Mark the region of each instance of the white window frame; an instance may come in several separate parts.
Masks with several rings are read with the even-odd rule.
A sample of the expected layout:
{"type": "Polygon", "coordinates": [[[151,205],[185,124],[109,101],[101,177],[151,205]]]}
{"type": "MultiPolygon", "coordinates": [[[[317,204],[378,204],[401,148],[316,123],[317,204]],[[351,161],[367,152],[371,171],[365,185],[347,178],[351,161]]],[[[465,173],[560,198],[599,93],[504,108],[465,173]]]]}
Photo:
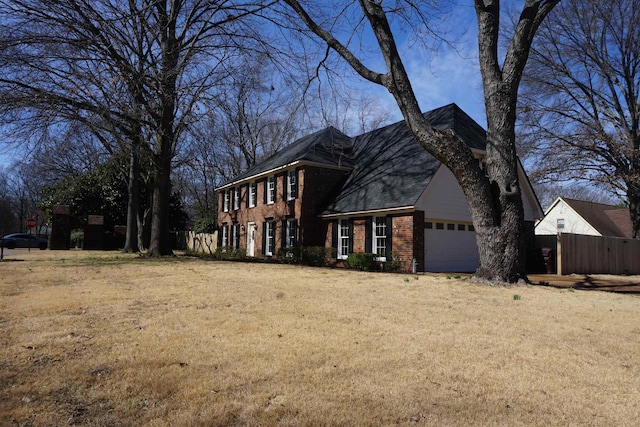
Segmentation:
{"type": "Polygon", "coordinates": [[[296,242],[295,229],[296,219],[287,219],[285,227],[285,239],[284,246],[287,248],[292,248],[296,246],[296,242]]]}
{"type": "Polygon", "coordinates": [[[233,210],[239,210],[240,208],[240,188],[238,187],[234,187],[233,190],[233,210]]]}
{"type": "Polygon", "coordinates": [[[221,245],[224,248],[228,246],[228,230],[229,226],[227,224],[223,224],[222,228],[221,245]]]}
{"type": "Polygon", "coordinates": [[[387,250],[386,246],[387,230],[386,217],[379,216],[373,218],[372,225],[372,251],[377,257],[376,259],[379,261],[386,261],[387,250]],[[380,256],[380,251],[384,251],[384,256],[380,256]]]}
{"type": "Polygon", "coordinates": [[[223,212],[229,212],[230,202],[230,194],[228,189],[223,191],[223,212]]]}
{"type": "Polygon", "coordinates": [[[287,201],[295,200],[297,192],[297,188],[296,171],[294,170],[290,170],[287,174],[287,201]]]}
{"type": "Polygon", "coordinates": [[[236,245],[237,241],[239,244],[239,236],[237,236],[239,233],[239,224],[230,224],[231,230],[230,236],[231,238],[231,243],[230,247],[235,250],[236,249],[238,249],[238,246],[236,245]]]}
{"type": "Polygon", "coordinates": [[[257,193],[256,188],[256,183],[251,181],[248,185],[248,195],[247,193],[248,201],[248,205],[251,209],[252,208],[256,206],[256,197],[257,193]]]}
{"type": "Polygon", "coordinates": [[[275,221],[267,221],[265,229],[265,256],[272,256],[275,249],[275,221]]]}
{"type": "Polygon", "coordinates": [[[337,235],[337,259],[347,259],[349,252],[349,219],[338,219],[337,235]]]}
{"type": "Polygon", "coordinates": [[[267,197],[266,195],[267,204],[271,204],[275,203],[275,177],[270,175],[267,179],[266,183],[266,187],[267,197]]]}
{"type": "Polygon", "coordinates": [[[565,219],[563,218],[557,218],[556,222],[557,230],[564,230],[565,228],[565,219]]]}

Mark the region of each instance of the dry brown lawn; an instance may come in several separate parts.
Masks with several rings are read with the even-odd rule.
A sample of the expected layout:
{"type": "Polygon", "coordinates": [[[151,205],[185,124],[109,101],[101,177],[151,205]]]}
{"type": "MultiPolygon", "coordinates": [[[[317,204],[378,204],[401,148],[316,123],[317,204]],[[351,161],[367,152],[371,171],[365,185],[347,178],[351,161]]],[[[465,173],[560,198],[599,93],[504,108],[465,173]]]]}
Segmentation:
{"type": "Polygon", "coordinates": [[[453,278],[373,273],[252,263],[213,262],[183,257],[151,260],[116,253],[27,251],[8,256],[0,265],[0,425],[175,426],[345,426],[392,425],[477,426],[558,425],[636,426],[640,419],[640,297],[533,286],[491,287],[453,278]]]}

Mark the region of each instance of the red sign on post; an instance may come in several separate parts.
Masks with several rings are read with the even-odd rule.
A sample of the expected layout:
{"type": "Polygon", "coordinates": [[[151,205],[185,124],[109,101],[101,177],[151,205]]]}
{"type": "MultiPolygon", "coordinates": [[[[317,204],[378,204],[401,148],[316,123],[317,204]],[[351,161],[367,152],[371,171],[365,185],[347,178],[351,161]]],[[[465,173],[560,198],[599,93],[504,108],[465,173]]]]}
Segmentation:
{"type": "Polygon", "coordinates": [[[32,218],[28,218],[26,221],[26,227],[29,229],[35,228],[36,226],[36,219],[32,218]]]}

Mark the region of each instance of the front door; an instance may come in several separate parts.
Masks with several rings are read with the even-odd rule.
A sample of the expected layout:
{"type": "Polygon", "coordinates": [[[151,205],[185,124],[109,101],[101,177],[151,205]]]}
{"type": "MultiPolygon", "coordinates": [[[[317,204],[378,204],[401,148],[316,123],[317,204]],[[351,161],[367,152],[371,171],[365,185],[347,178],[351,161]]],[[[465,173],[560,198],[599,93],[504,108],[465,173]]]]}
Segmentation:
{"type": "Polygon", "coordinates": [[[254,257],[255,255],[255,238],[256,226],[255,222],[249,222],[247,226],[247,256],[254,257]]]}

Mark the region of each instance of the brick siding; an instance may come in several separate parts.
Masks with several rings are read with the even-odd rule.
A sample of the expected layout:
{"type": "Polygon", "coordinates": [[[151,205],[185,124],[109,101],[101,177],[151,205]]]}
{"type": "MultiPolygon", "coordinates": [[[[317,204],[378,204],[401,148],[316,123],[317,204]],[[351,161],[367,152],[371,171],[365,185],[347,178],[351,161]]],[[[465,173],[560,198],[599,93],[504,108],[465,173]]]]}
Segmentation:
{"type": "Polygon", "coordinates": [[[275,221],[276,225],[275,234],[275,249],[274,254],[283,246],[282,237],[282,221],[286,219],[297,219],[297,246],[323,246],[327,232],[327,224],[318,217],[330,199],[337,191],[346,178],[348,172],[311,166],[298,167],[297,178],[297,197],[290,201],[285,200],[284,195],[287,174],[291,169],[275,174],[276,190],[275,202],[271,204],[264,204],[267,178],[264,177],[254,181],[248,181],[237,186],[240,190],[240,206],[238,210],[233,210],[233,187],[226,189],[230,192],[229,212],[223,212],[224,200],[224,191],[219,191],[218,218],[219,228],[224,224],[229,225],[237,223],[241,226],[239,247],[247,248],[247,222],[255,222],[256,226],[255,241],[255,256],[265,256],[262,252],[262,224],[266,221],[275,221]],[[248,187],[250,182],[256,182],[256,207],[247,207],[248,187]]]}

